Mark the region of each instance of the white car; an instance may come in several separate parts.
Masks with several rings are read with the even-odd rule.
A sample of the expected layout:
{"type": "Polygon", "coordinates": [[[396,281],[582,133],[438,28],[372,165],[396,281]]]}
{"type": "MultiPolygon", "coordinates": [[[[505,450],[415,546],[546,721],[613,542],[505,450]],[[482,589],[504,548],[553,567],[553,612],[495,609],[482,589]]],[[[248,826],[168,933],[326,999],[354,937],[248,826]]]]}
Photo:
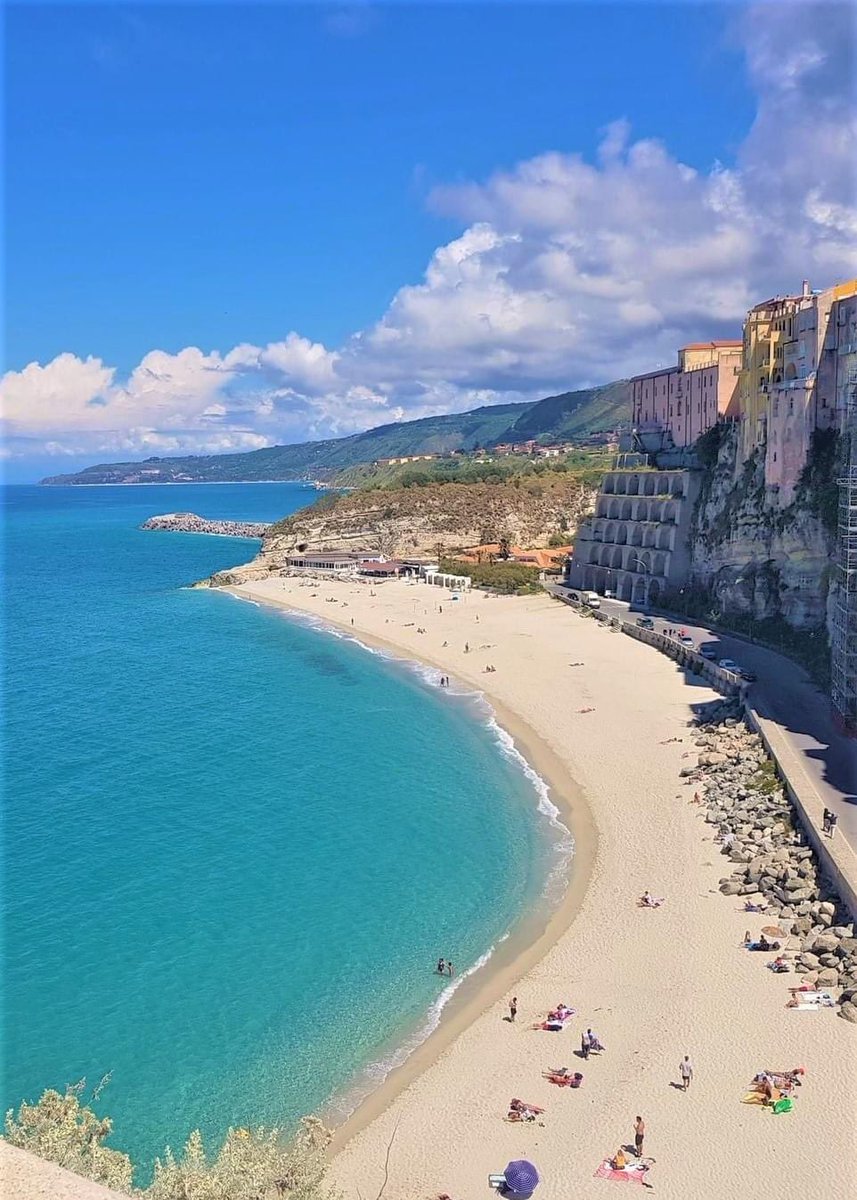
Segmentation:
{"type": "Polygon", "coordinates": [[[740,671],[739,665],[733,660],[729,658],[724,658],[719,661],[718,666],[722,669],[737,673],[740,671]]]}
{"type": "Polygon", "coordinates": [[[691,635],[685,633],[681,633],[678,638],[679,642],[686,646],[693,646],[693,639],[691,635]]]}
{"type": "Polygon", "coordinates": [[[615,595],[613,591],[609,589],[605,589],[604,594],[604,598],[610,600],[614,599],[615,595]]]}

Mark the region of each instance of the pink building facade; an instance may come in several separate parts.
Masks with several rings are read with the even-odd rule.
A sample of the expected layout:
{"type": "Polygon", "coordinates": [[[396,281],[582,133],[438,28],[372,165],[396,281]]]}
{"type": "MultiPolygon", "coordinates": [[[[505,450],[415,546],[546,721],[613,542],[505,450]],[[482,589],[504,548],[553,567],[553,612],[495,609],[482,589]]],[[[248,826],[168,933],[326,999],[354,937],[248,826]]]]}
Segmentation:
{"type": "Polygon", "coordinates": [[[678,365],[635,377],[631,381],[632,417],[634,429],[644,442],[659,438],[663,446],[685,447],[691,445],[704,433],[720,420],[727,418],[735,402],[742,355],[741,340],[689,344],[678,351],[678,365]]]}
{"type": "Polygon", "coordinates": [[[792,502],[801,473],[807,462],[813,431],[844,427],[849,379],[852,387],[857,379],[857,279],[812,293],[807,285],[789,317],[783,342],[775,348],[774,373],[766,405],[765,484],[776,491],[778,504],[783,508],[792,502]]]}

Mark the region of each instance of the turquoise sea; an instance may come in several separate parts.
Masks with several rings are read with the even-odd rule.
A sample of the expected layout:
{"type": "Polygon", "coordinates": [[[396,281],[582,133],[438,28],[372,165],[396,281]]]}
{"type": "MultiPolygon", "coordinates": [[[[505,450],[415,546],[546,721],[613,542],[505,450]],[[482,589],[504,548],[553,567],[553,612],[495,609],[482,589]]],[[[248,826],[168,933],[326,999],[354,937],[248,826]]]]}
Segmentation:
{"type": "Polygon", "coordinates": [[[139,531],[150,514],[181,509],[212,517],[272,520],[312,500],[308,485],[251,485],[90,488],[5,487],[5,748],[3,1108],[86,1077],[87,1091],[111,1072],[96,1107],[116,1120],[113,1142],[141,1164],[141,1179],[165,1144],[179,1146],[196,1125],[213,1141],[230,1125],[288,1123],[336,1098],[341,1112],[432,1029],[454,986],[539,902],[563,835],[544,813],[550,806],[476,698],[440,691],[432,672],[409,667],[297,619],[185,584],[254,555],[254,541],[139,531]],[[453,958],[459,973],[451,985],[432,972],[439,954],[453,958]]]}

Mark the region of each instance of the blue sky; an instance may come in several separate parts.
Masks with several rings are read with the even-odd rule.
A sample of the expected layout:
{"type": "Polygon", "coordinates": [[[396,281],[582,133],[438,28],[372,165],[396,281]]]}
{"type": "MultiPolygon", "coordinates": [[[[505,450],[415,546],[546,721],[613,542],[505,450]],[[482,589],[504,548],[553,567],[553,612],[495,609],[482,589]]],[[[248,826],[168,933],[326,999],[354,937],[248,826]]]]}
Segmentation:
{"type": "MultiPolygon", "coordinates": [[[[732,330],[759,271],[733,274],[734,306],[722,302],[729,280],[709,279],[712,247],[705,248],[702,279],[720,298],[681,319],[647,297],[657,291],[657,263],[616,265],[620,239],[647,239],[653,204],[697,247],[713,190],[748,184],[754,125],[793,88],[777,75],[777,54],[786,55],[785,22],[766,4],[758,27],[740,6],[690,4],[398,5],[384,7],[323,5],[12,5],[7,11],[7,354],[13,473],[154,452],[225,449],[341,432],[390,419],[608,380],[615,369],[647,369],[685,331],[732,330]],[[556,256],[574,259],[575,278],[608,277],[619,291],[634,290],[633,310],[622,318],[638,345],[629,354],[593,353],[593,305],[605,296],[554,274],[556,256]],[[460,302],[478,269],[477,288],[453,331],[443,329],[444,288],[460,302]],[[683,170],[698,175],[696,220],[683,170]],[[753,65],[757,35],[769,53],[753,65]],[[531,207],[534,185],[550,211],[531,207]],[[668,215],[672,192],[683,193],[674,215],[668,215]]],[[[827,21],[800,6],[807,35],[822,37],[827,21]]],[[[800,87],[820,64],[788,68],[800,87]]]]}

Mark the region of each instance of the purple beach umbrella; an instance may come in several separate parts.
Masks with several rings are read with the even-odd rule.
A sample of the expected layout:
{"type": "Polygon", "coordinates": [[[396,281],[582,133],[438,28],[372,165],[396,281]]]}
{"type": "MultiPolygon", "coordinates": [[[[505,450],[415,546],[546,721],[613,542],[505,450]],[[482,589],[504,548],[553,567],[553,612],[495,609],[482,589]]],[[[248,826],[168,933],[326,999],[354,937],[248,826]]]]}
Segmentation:
{"type": "Polygon", "coordinates": [[[504,1176],[508,1189],[519,1195],[529,1195],[534,1191],[539,1182],[539,1174],[536,1167],[527,1160],[514,1160],[507,1165],[504,1171],[504,1176]]]}

